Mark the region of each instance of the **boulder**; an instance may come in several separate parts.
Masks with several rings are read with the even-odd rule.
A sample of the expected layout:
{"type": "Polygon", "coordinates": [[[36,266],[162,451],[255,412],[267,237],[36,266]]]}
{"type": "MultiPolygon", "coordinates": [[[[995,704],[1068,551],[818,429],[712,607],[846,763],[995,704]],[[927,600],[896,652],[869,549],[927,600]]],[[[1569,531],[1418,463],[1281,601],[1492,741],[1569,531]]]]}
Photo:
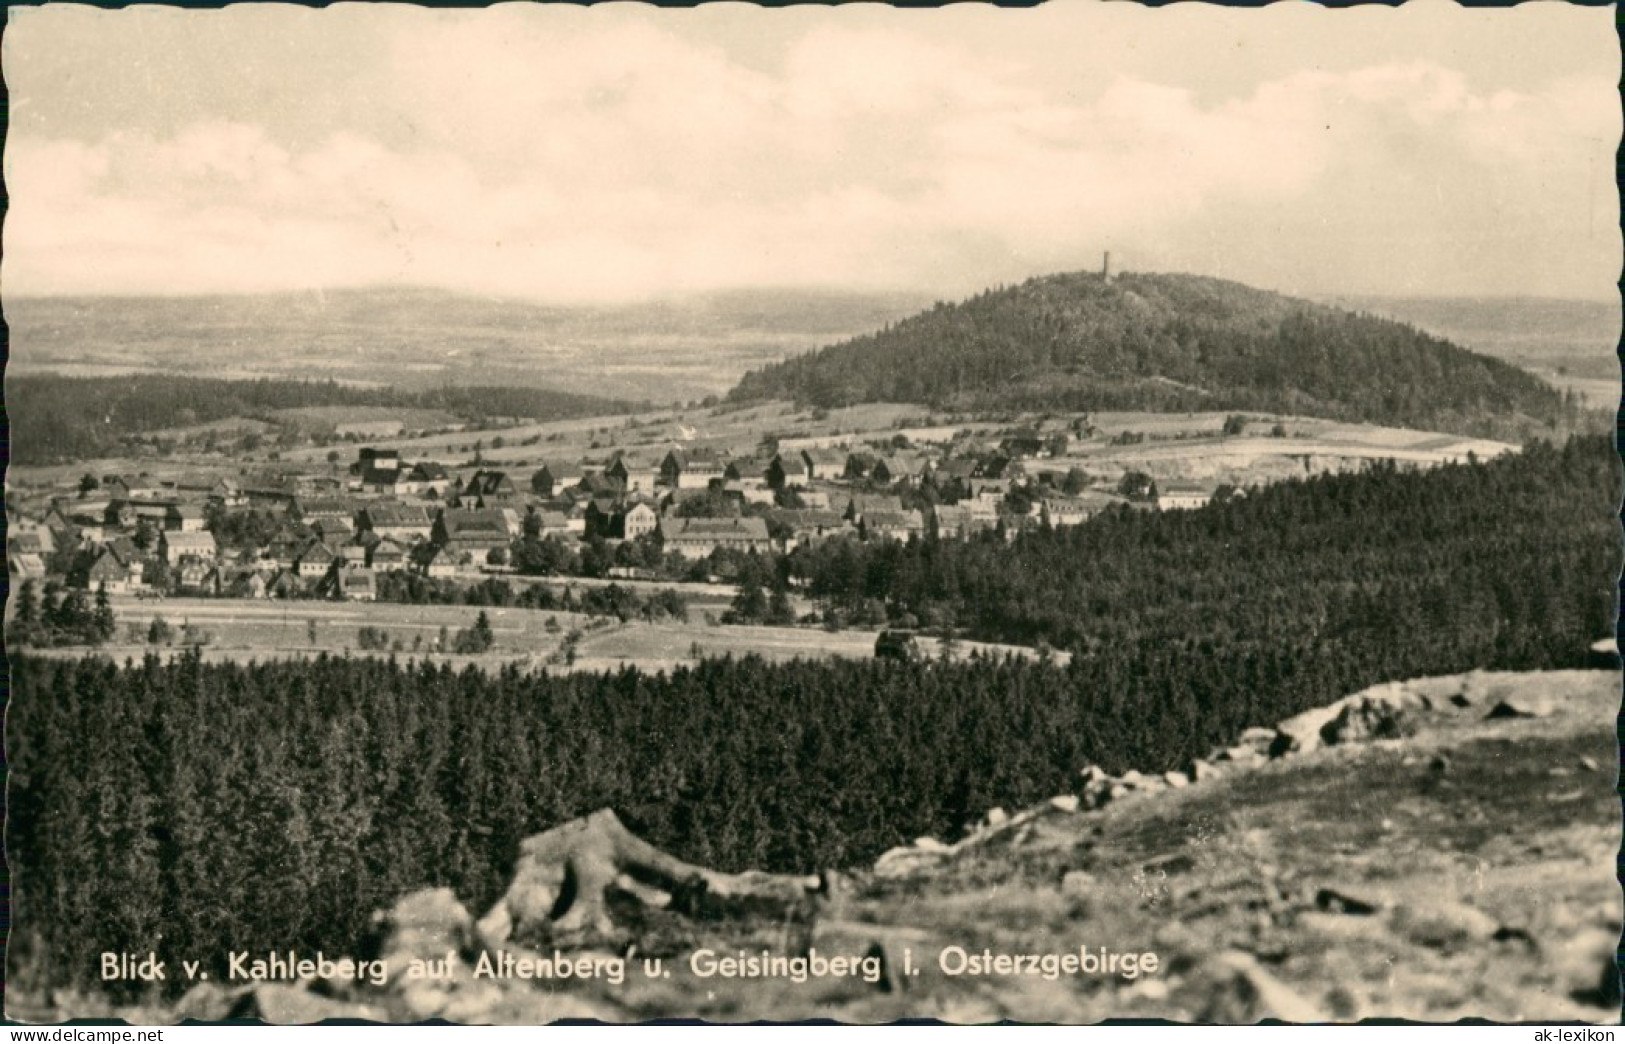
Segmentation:
{"type": "Polygon", "coordinates": [[[1282,721],[1277,727],[1268,752],[1270,758],[1278,758],[1292,754],[1301,754],[1313,751],[1321,746],[1321,733],[1325,726],[1342,712],[1344,704],[1340,701],[1329,706],[1309,710],[1282,721]]]}
{"type": "Polygon", "coordinates": [[[1080,801],[1083,807],[1091,810],[1100,808],[1110,803],[1114,795],[1115,783],[1108,779],[1089,784],[1084,788],[1080,795],[1080,801]]]}
{"type": "Polygon", "coordinates": [[[1000,826],[1008,822],[1011,816],[1001,807],[995,807],[988,810],[983,819],[983,826],[988,828],[1000,826]]]}
{"type": "Polygon", "coordinates": [[[448,888],[418,890],[403,897],[388,910],[373,914],[373,923],[384,939],[380,952],[392,967],[402,967],[412,959],[439,960],[449,952],[466,953],[475,947],[473,918],[448,888]]]}
{"type": "Polygon", "coordinates": [[[1049,800],[1050,807],[1056,810],[1064,812],[1075,812],[1079,810],[1080,800],[1077,794],[1066,794],[1053,797],[1049,800]]]}
{"type": "Polygon", "coordinates": [[[1190,781],[1189,777],[1184,773],[1176,771],[1168,771],[1163,774],[1162,778],[1164,782],[1168,787],[1176,789],[1183,788],[1189,785],[1190,781]]]}
{"type": "Polygon", "coordinates": [[[1528,719],[1540,717],[1540,713],[1536,711],[1507,700],[1501,700],[1486,715],[1486,720],[1515,719],[1528,719]]]}
{"type": "Polygon", "coordinates": [[[1245,729],[1238,738],[1237,746],[1249,748],[1256,754],[1260,756],[1267,756],[1269,749],[1274,741],[1276,730],[1268,728],[1255,726],[1245,729]]]}
{"type": "Polygon", "coordinates": [[[1360,916],[1368,916],[1378,913],[1383,907],[1383,902],[1374,898],[1357,896],[1345,891],[1331,888],[1323,888],[1317,891],[1314,902],[1317,908],[1324,911],[1360,916]]]}
{"type": "Polygon", "coordinates": [[[1193,782],[1198,783],[1217,778],[1221,775],[1220,769],[1204,759],[1195,759],[1190,766],[1189,778],[1193,782]]]}
{"type": "Polygon", "coordinates": [[[1461,903],[1443,899],[1416,900],[1396,905],[1389,911],[1388,924],[1390,930],[1416,944],[1445,951],[1460,951],[1494,937],[1500,929],[1499,923],[1493,918],[1479,910],[1461,903]]]}
{"type": "Polygon", "coordinates": [[[1229,950],[1201,963],[1182,988],[1173,995],[1189,999],[1196,1022],[1211,1024],[1248,1025],[1268,1020],[1305,1024],[1327,1022],[1329,1017],[1323,1009],[1265,971],[1251,955],[1229,950]]]}
{"type": "Polygon", "coordinates": [[[1554,971],[1572,999],[1584,1004],[1597,1007],[1618,1015],[1621,1001],[1621,979],[1617,951],[1619,932],[1602,929],[1589,929],[1581,931],[1562,944],[1553,957],[1554,971]]]}
{"type": "Polygon", "coordinates": [[[1080,771],[1080,779],[1085,786],[1104,782],[1110,778],[1108,773],[1097,765],[1091,764],[1080,771]]]}
{"type": "Polygon", "coordinates": [[[1384,693],[1358,696],[1344,702],[1337,714],[1319,730],[1321,740],[1326,746],[1378,739],[1402,738],[1413,735],[1419,730],[1418,712],[1419,704],[1413,694],[1384,693]]]}
{"type": "Polygon", "coordinates": [[[944,862],[949,850],[945,848],[937,850],[925,849],[913,846],[904,846],[891,849],[882,854],[873,865],[872,872],[877,877],[885,879],[905,878],[922,871],[940,866],[944,862]]]}
{"type": "Polygon", "coordinates": [[[662,913],[697,921],[725,920],[805,924],[815,918],[820,879],[749,871],[738,874],[719,873],[678,860],[628,832],[611,810],[605,809],[524,840],[510,888],[476,925],[480,941],[492,950],[512,941],[537,948],[603,946],[616,949],[635,940],[629,926],[617,922],[616,910],[625,914],[626,898],[639,908],[629,916],[641,922],[652,905],[662,913]],[[643,891],[633,895],[619,883],[627,877],[640,883],[643,891]]]}

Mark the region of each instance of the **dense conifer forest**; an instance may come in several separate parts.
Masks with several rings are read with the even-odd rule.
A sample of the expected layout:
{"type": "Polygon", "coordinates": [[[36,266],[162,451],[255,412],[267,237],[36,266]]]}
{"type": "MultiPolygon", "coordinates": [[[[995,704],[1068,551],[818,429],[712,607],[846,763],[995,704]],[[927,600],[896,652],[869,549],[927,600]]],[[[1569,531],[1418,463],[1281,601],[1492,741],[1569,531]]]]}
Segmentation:
{"type": "Polygon", "coordinates": [[[195,655],[135,663],[14,656],[7,748],[13,758],[7,843],[16,885],[14,942],[50,982],[90,981],[103,949],[192,958],[250,947],[353,952],[371,911],[417,885],[448,884],[476,911],[499,895],[522,836],[601,807],[612,807],[654,844],[713,867],[808,871],[857,864],[923,833],[950,837],[991,805],[1020,806],[1071,789],[1082,766],[1176,768],[1241,732],[1384,680],[1485,668],[1525,669],[1582,665],[1588,642],[1610,632],[1619,559],[1617,454],[1599,437],[1498,460],[1407,474],[1389,470],[1285,484],[1195,512],[1109,516],[1071,532],[1034,534],[1013,546],[940,544],[854,552],[849,564],[813,570],[828,599],[903,599],[909,613],[945,613],[976,635],[1046,641],[1075,651],[1068,665],[1010,659],[955,662],[708,660],[667,673],[546,674],[347,658],[241,665],[204,663],[195,655]]]}
{"type": "Polygon", "coordinates": [[[1236,409],[1308,415],[1426,429],[1501,436],[1562,423],[1579,408],[1534,376],[1396,322],[1306,302],[1212,278],[1166,274],[1124,274],[1108,282],[1094,272],[1041,277],[930,310],[879,331],[751,372],[729,394],[734,401],[782,397],[826,407],[873,401],[918,402],[946,408],[1021,408],[1172,411],[1236,409]]]}
{"type": "Polygon", "coordinates": [[[1313,638],[1375,646],[1412,641],[1420,633],[1444,650],[1464,627],[1476,652],[1482,640],[1521,642],[1539,634],[1604,636],[1611,629],[1614,573],[1619,565],[1617,456],[1604,437],[1572,439],[1562,448],[1535,441],[1524,453],[1486,462],[1407,472],[1386,462],[1358,472],[1257,487],[1227,503],[1196,511],[1145,512],[1119,508],[1081,527],[1029,533],[1008,545],[994,533],[972,542],[861,543],[836,540],[796,550],[780,567],[785,576],[836,614],[958,630],[967,637],[1104,654],[1134,642],[1160,643],[1197,637],[1225,645],[1313,638]]]}
{"type": "Polygon", "coordinates": [[[363,388],[330,381],[236,380],[135,374],[114,377],[73,378],[51,375],[9,376],[6,381],[8,420],[15,431],[14,464],[45,464],[117,454],[126,436],[236,417],[258,418],[279,410],[312,407],[384,407],[443,411],[460,418],[521,417],[549,420],[622,412],[635,408],[624,402],[526,387],[450,386],[415,392],[386,388],[363,388]]]}

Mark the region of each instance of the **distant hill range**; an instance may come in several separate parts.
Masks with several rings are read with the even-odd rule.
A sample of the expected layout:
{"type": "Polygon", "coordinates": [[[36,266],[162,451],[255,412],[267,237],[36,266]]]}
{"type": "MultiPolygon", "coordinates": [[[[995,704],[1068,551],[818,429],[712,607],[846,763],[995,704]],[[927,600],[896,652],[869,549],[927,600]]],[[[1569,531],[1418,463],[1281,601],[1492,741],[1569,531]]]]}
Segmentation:
{"type": "Polygon", "coordinates": [[[569,306],[421,288],[384,287],[289,293],[159,297],[10,297],[4,305],[11,336],[10,372],[104,377],[135,373],[205,374],[222,378],[332,380],[354,385],[424,391],[451,385],[528,387],[617,400],[668,402],[722,394],[749,368],[869,330],[913,313],[930,302],[918,295],[770,288],[707,293],[668,300],[569,306]]]}
{"type": "Polygon", "coordinates": [[[957,304],[942,304],[879,330],[751,372],[729,393],[732,400],[786,398],[826,407],[869,401],[921,402],[944,408],[1037,408],[1123,410],[1251,410],[1291,413],[1482,435],[1507,435],[1558,426],[1575,411],[1561,392],[1520,368],[1471,352],[1405,323],[1251,288],[1237,283],[1192,275],[1071,273],[1038,278],[987,291],[957,304]]]}

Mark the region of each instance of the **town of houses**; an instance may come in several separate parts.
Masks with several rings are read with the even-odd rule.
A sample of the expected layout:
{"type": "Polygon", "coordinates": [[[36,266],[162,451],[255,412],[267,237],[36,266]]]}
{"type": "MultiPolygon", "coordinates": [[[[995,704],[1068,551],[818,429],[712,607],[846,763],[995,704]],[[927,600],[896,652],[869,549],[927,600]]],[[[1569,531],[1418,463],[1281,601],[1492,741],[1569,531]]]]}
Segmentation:
{"type": "MultiPolygon", "coordinates": [[[[1023,429],[977,439],[947,429],[862,445],[847,437],[769,440],[770,452],[743,454],[676,443],[662,449],[634,448],[506,471],[485,464],[451,468],[430,460],[409,461],[389,447],[362,447],[343,474],[313,470],[252,471],[196,482],[113,475],[83,480],[76,494],[54,497],[44,512],[11,520],[7,559],[13,585],[33,579],[117,594],[375,600],[384,574],[415,574],[438,580],[470,580],[526,571],[523,551],[545,541],[609,551],[609,561],[647,562],[650,555],[614,556],[622,544],[651,549],[662,563],[688,564],[687,579],[713,579],[730,553],[781,552],[828,540],[905,541],[913,539],[968,540],[990,532],[1011,540],[1026,528],[1076,526],[1112,507],[1173,510],[1200,507],[1214,495],[1214,487],[1171,481],[1133,498],[1067,459],[1068,432],[1023,429]]],[[[640,578],[651,571],[633,564],[609,566],[600,575],[640,578]]]]}

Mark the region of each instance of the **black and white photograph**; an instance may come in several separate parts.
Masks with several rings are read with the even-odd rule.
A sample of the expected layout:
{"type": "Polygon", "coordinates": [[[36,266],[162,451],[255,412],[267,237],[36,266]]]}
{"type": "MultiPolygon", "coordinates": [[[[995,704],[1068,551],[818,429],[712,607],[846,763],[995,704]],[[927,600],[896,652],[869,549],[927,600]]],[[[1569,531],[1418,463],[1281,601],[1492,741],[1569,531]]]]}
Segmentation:
{"type": "Polygon", "coordinates": [[[1620,69],[1614,8],[1557,2],[1488,8],[1428,0],[1391,6],[1050,3],[1028,6],[512,4],[445,10],[402,4],[12,7],[4,14],[3,297],[7,352],[5,846],[11,892],[3,1013],[11,1024],[240,1022],[1027,1024],[1620,1023],[1620,454],[1620,69]]]}

